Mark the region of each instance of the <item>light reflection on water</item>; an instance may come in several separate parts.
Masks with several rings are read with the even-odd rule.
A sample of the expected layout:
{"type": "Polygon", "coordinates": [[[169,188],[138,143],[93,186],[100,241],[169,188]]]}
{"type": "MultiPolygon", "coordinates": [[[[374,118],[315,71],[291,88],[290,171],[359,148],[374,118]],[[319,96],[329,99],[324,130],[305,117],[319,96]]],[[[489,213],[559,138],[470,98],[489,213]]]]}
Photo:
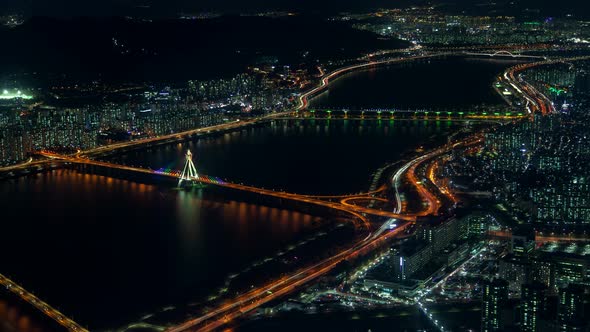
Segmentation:
{"type": "Polygon", "coordinates": [[[8,301],[1,298],[2,294],[0,292],[0,331],[27,332],[50,332],[50,329],[45,327],[46,323],[41,323],[40,318],[24,309],[23,306],[18,304],[13,301],[8,301]]]}
{"type": "Polygon", "coordinates": [[[0,252],[11,254],[0,256],[1,273],[8,275],[49,303],[58,305],[66,315],[73,315],[77,320],[94,328],[116,327],[158,307],[198,300],[208,296],[223,284],[228,275],[244,269],[253,262],[280,250],[314,230],[313,225],[321,224],[322,218],[283,209],[227,198],[209,188],[189,190],[177,190],[169,186],[157,186],[92,174],[83,174],[73,170],[56,170],[51,172],[0,182],[3,210],[8,211],[12,218],[3,219],[0,241],[0,252]]]}

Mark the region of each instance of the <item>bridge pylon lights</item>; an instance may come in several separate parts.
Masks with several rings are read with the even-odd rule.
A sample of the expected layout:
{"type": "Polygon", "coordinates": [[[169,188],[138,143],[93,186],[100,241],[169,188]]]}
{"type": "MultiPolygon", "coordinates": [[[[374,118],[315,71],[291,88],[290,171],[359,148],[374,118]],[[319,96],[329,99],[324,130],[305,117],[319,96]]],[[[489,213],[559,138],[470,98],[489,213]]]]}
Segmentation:
{"type": "Polygon", "coordinates": [[[197,174],[196,168],[192,160],[192,154],[190,150],[187,150],[186,157],[186,159],[184,167],[179,179],[178,183],[178,187],[182,186],[182,181],[193,182],[199,179],[198,172],[197,174]]]}

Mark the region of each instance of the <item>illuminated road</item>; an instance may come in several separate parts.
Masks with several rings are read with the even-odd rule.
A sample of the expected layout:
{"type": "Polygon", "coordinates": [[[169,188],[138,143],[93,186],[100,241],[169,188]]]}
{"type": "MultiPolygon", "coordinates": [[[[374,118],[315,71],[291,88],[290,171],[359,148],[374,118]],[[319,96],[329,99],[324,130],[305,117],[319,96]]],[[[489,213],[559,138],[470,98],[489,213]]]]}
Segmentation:
{"type": "Polygon", "coordinates": [[[352,196],[354,197],[347,197],[340,200],[340,204],[351,207],[355,207],[360,205],[352,203],[350,202],[359,201],[366,201],[371,202],[378,201],[386,203],[392,203],[387,199],[379,197],[356,197],[352,196]]]}
{"type": "Polygon", "coordinates": [[[408,179],[414,186],[427,204],[428,208],[422,212],[417,215],[421,216],[432,215],[436,215],[441,205],[441,204],[436,196],[426,189],[426,184],[417,178],[416,174],[416,170],[423,162],[448,151],[448,149],[440,149],[436,151],[423,156],[412,162],[408,170],[407,175],[408,179]]]}
{"type": "Polygon", "coordinates": [[[32,305],[49,317],[70,331],[88,331],[72,320],[34,295],[29,292],[8,278],[1,274],[0,275],[0,285],[4,287],[11,292],[26,302],[32,305]]]}
{"type": "MultiPolygon", "coordinates": [[[[332,112],[345,112],[345,115],[329,115],[317,116],[322,110],[316,109],[314,115],[296,117],[288,115],[279,118],[283,120],[299,120],[303,119],[324,120],[380,120],[413,121],[417,120],[426,121],[440,121],[442,120],[454,122],[475,122],[502,123],[520,118],[525,115],[521,113],[516,113],[507,115],[498,113],[484,115],[475,113],[471,114],[463,114],[463,112],[454,112],[450,115],[446,114],[440,114],[436,115],[437,112],[420,111],[415,111],[407,112],[396,110],[395,112],[391,111],[383,111],[391,114],[382,116],[371,114],[356,116],[349,116],[345,111],[335,110],[332,112]],[[399,116],[400,113],[406,115],[399,116]],[[413,115],[408,115],[413,112],[413,115]]],[[[447,113],[445,112],[438,112],[439,113],[447,113]]]]}
{"type": "MultiPolygon", "coordinates": [[[[571,234],[558,234],[550,233],[548,234],[540,232],[535,232],[535,242],[539,244],[550,242],[590,242],[590,237],[585,235],[571,234]]],[[[487,235],[493,238],[497,238],[510,240],[512,237],[512,232],[508,230],[491,230],[487,232],[487,235]]]]}
{"type": "Polygon", "coordinates": [[[571,62],[590,59],[590,56],[583,56],[577,57],[559,59],[523,64],[512,67],[505,71],[502,76],[502,80],[509,84],[526,102],[527,111],[531,114],[535,113],[539,113],[543,115],[547,115],[556,111],[553,104],[549,98],[540,92],[534,87],[523,79],[518,73],[534,67],[559,63],[571,62]]]}
{"type": "Polygon", "coordinates": [[[47,162],[46,160],[33,161],[33,159],[29,158],[26,162],[10,166],[8,166],[0,168],[0,171],[5,172],[16,171],[33,166],[42,166],[48,163],[47,162]]]}
{"type": "Polygon", "coordinates": [[[429,180],[436,186],[439,192],[445,195],[449,198],[450,198],[453,203],[457,203],[459,201],[458,200],[453,193],[449,189],[447,184],[442,182],[438,179],[436,177],[436,173],[439,167],[440,167],[438,162],[435,162],[431,163],[427,171],[427,175],[429,180]]]}

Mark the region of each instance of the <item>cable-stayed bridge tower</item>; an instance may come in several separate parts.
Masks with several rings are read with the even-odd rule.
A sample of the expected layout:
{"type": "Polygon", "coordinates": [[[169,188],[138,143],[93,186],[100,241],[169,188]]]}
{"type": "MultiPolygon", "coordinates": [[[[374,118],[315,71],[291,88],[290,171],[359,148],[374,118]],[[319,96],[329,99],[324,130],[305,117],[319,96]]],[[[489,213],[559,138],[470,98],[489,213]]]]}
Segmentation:
{"type": "Polygon", "coordinates": [[[199,179],[198,172],[197,174],[196,168],[192,160],[192,154],[190,150],[187,150],[186,157],[186,159],[184,167],[179,179],[178,183],[178,187],[182,186],[183,181],[186,182],[193,183],[199,179]]]}

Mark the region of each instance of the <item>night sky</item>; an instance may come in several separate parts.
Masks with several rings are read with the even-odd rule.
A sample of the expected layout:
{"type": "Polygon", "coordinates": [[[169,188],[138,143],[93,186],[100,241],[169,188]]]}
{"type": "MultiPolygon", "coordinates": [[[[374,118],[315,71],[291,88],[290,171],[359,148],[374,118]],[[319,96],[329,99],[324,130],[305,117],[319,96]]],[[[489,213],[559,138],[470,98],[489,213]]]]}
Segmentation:
{"type": "MultiPolygon", "coordinates": [[[[413,4],[424,4],[429,2],[441,4],[454,4],[456,8],[483,8],[482,4],[490,3],[491,0],[345,0],[0,0],[0,13],[21,12],[28,16],[113,16],[142,14],[155,16],[159,15],[166,16],[175,15],[181,12],[210,11],[218,11],[226,13],[236,13],[248,11],[267,10],[292,10],[302,12],[334,12],[348,10],[358,10],[385,7],[403,7],[413,4]]],[[[563,0],[558,2],[549,0],[497,0],[496,3],[509,2],[518,4],[520,8],[541,8],[546,15],[558,15],[568,12],[585,11],[590,7],[585,0],[563,0]]]]}
{"type": "Polygon", "coordinates": [[[141,11],[171,14],[186,11],[221,11],[229,13],[248,11],[272,9],[287,9],[301,11],[320,11],[354,9],[387,6],[394,4],[403,5],[420,2],[423,0],[370,0],[366,1],[350,0],[82,0],[0,0],[0,9],[4,12],[15,9],[30,14],[42,16],[89,16],[122,15],[141,11]]]}

